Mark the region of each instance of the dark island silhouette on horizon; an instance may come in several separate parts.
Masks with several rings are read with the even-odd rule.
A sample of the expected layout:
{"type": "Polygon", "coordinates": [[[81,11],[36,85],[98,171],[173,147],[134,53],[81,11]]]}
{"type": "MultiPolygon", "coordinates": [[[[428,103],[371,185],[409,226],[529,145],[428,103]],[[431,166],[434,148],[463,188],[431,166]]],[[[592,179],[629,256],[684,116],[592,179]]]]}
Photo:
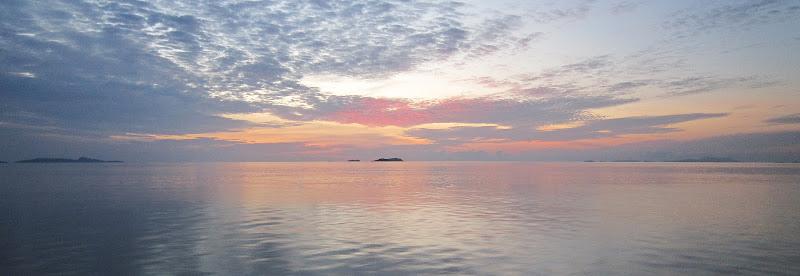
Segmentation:
{"type": "Polygon", "coordinates": [[[108,161],[96,159],[85,157],[81,157],[77,159],[57,158],[35,158],[33,159],[16,161],[16,163],[122,163],[122,161],[108,161]]]}
{"type": "Polygon", "coordinates": [[[398,162],[403,161],[403,159],[395,157],[393,158],[380,158],[373,161],[375,162],[398,162]]]}

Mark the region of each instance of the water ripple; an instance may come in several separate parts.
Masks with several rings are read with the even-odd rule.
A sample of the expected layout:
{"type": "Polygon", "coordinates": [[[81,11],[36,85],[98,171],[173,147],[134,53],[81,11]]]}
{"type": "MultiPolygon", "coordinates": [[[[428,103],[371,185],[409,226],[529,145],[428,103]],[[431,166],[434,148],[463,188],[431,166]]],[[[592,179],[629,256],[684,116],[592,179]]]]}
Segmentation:
{"type": "Polygon", "coordinates": [[[439,163],[410,162],[397,164],[301,163],[130,164],[115,166],[49,166],[44,170],[37,166],[0,166],[0,208],[0,265],[7,274],[32,274],[255,275],[372,274],[391,275],[428,274],[525,275],[574,274],[733,274],[800,275],[800,202],[800,168],[794,165],[580,164],[552,163],[439,163]]]}

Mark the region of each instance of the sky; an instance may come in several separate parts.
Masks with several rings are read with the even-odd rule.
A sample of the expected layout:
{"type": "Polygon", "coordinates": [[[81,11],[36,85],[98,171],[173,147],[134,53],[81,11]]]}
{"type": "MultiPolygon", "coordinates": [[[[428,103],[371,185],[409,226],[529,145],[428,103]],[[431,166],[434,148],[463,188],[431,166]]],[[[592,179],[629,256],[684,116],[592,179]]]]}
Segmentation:
{"type": "Polygon", "coordinates": [[[0,160],[10,161],[38,157],[90,157],[131,161],[330,161],[398,156],[408,160],[510,160],[561,161],[634,159],[666,160],[712,156],[751,161],[800,161],[800,0],[649,1],[643,0],[452,1],[382,0],[330,1],[210,1],[38,1],[0,0],[0,160]]]}

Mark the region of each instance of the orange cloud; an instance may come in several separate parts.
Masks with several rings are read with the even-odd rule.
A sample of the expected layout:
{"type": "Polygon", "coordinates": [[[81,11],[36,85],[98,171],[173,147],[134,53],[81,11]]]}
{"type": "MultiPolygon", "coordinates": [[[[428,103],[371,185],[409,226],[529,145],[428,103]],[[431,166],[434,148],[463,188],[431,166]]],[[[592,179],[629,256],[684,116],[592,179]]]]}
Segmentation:
{"type": "MultiPolygon", "coordinates": [[[[357,124],[349,124],[321,121],[312,121],[299,124],[293,124],[281,127],[254,127],[230,131],[177,135],[137,134],[131,133],[124,135],[111,137],[117,140],[176,140],[199,139],[204,138],[246,144],[302,143],[318,150],[326,150],[340,146],[346,146],[360,148],[372,148],[393,145],[404,145],[429,144],[428,140],[420,138],[405,136],[403,128],[391,126],[381,127],[373,127],[357,124]]],[[[269,120],[277,118],[268,114],[264,115],[226,115],[226,117],[244,119],[254,122],[262,123],[275,122],[269,120]]]]}

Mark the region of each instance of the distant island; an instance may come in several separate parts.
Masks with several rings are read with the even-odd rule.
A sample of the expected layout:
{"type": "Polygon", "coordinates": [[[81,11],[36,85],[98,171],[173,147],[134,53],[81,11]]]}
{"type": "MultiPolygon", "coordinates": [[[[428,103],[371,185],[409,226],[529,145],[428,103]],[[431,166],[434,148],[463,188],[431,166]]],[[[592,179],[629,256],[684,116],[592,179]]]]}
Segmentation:
{"type": "Polygon", "coordinates": [[[400,158],[396,158],[397,157],[393,158],[380,158],[373,161],[377,162],[393,162],[404,161],[400,158]]]}
{"type": "Polygon", "coordinates": [[[359,162],[362,160],[358,159],[351,159],[346,161],[350,162],[359,162]]]}
{"type": "Polygon", "coordinates": [[[0,163],[6,163],[8,162],[3,161],[0,161],[0,163]]]}
{"type": "Polygon", "coordinates": [[[122,163],[122,161],[108,161],[96,159],[85,157],[81,157],[77,159],[55,158],[37,158],[33,159],[16,161],[16,163],[122,163]]]}

